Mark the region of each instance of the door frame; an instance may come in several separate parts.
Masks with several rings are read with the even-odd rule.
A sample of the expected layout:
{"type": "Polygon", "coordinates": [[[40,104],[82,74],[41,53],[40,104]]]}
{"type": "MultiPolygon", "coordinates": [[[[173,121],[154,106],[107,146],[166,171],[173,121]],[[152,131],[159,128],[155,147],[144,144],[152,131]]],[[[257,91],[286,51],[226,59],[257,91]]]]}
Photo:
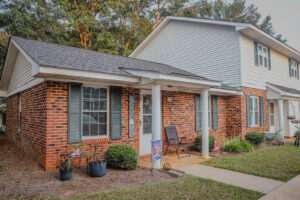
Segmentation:
{"type": "MultiPolygon", "coordinates": [[[[152,91],[150,90],[140,90],[139,109],[140,107],[139,116],[139,155],[146,155],[151,154],[151,149],[149,153],[145,154],[141,154],[141,145],[142,137],[141,137],[143,134],[143,95],[151,95],[152,97],[152,91]]],[[[152,139],[152,133],[148,135],[151,135],[151,141],[152,139]]]]}

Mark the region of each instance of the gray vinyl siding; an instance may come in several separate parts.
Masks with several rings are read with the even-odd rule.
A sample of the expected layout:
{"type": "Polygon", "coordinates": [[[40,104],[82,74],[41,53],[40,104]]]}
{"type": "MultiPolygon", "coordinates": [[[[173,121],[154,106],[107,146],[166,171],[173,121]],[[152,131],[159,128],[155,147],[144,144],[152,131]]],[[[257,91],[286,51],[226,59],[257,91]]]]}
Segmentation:
{"type": "Polygon", "coordinates": [[[272,83],[274,84],[296,89],[300,90],[300,82],[297,78],[293,78],[289,76],[289,62],[288,57],[278,52],[271,49],[270,51],[271,61],[271,71],[267,67],[261,66],[256,66],[254,59],[254,40],[246,36],[241,35],[241,57],[243,86],[254,88],[262,89],[266,89],[266,82],[272,83]]]}
{"type": "Polygon", "coordinates": [[[25,57],[21,52],[18,52],[16,59],[15,65],[13,71],[12,71],[8,87],[7,92],[8,93],[10,93],[17,89],[34,80],[35,79],[37,79],[32,76],[32,65],[25,57]]]}
{"type": "Polygon", "coordinates": [[[178,68],[183,69],[207,78],[222,81],[227,84],[233,86],[241,86],[240,49],[240,34],[236,31],[234,27],[199,23],[172,21],[163,28],[159,34],[152,39],[135,57],[141,59],[158,62],[171,65],[178,68]]]}

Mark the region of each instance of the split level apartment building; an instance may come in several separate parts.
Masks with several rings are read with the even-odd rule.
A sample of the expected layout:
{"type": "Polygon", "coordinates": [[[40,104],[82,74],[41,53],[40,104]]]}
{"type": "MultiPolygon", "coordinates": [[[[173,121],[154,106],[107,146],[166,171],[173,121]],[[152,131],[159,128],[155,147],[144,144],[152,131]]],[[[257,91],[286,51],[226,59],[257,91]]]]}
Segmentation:
{"type": "Polygon", "coordinates": [[[300,119],[300,92],[299,69],[300,53],[294,49],[272,37],[250,24],[233,22],[177,17],[167,17],[137,48],[129,57],[117,56],[88,50],[21,38],[12,36],[9,43],[0,83],[0,95],[6,98],[6,137],[34,159],[47,170],[55,169],[62,154],[68,153],[74,144],[80,144],[82,149],[89,154],[93,153],[93,144],[99,145],[104,152],[110,145],[125,144],[133,146],[141,158],[151,156],[151,141],[161,139],[164,151],[167,144],[165,128],[175,125],[179,136],[185,136],[191,146],[197,135],[203,134],[203,156],[208,157],[208,135],[211,134],[221,141],[226,137],[235,136],[243,137],[248,132],[256,131],[261,133],[278,132],[283,136],[292,137],[296,128],[287,118],[292,115],[300,119]]]}

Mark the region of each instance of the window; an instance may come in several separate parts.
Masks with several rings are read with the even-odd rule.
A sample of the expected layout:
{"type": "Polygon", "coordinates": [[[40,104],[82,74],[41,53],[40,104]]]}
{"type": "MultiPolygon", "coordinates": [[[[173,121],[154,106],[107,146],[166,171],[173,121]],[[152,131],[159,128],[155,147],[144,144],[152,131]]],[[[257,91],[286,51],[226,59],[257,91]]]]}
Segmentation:
{"type": "Polygon", "coordinates": [[[143,95],[143,134],[151,134],[152,132],[152,96],[150,95],[145,95],[147,94],[143,95]]]}
{"type": "Polygon", "coordinates": [[[22,97],[20,93],[19,95],[19,128],[18,126],[19,132],[21,130],[22,126],[22,97]]]}
{"type": "Polygon", "coordinates": [[[258,46],[259,65],[262,66],[268,67],[268,48],[260,44],[258,46]]]}
{"type": "Polygon", "coordinates": [[[108,135],[107,124],[108,126],[108,92],[107,88],[99,88],[83,87],[83,106],[82,110],[83,118],[83,123],[82,133],[84,137],[94,137],[98,136],[103,137],[108,135]]]}
{"type": "Polygon", "coordinates": [[[249,117],[250,117],[249,121],[250,119],[250,125],[251,127],[258,126],[259,126],[259,108],[258,97],[252,96],[250,98],[250,112],[249,117]]]}
{"type": "Polygon", "coordinates": [[[270,108],[269,114],[270,118],[270,126],[274,126],[275,124],[275,116],[274,107],[274,103],[271,103],[269,104],[270,108]]]}
{"type": "Polygon", "coordinates": [[[295,60],[291,60],[290,66],[291,64],[290,68],[291,72],[289,73],[291,73],[291,77],[297,78],[298,77],[297,62],[295,60]]]}

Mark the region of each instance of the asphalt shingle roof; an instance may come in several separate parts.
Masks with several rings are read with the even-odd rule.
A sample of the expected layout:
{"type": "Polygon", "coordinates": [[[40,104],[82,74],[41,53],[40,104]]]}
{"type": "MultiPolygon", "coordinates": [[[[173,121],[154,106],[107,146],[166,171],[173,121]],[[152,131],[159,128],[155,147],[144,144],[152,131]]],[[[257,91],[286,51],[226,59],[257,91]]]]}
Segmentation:
{"type": "Polygon", "coordinates": [[[171,66],[169,65],[153,62],[122,56],[108,54],[90,50],[67,46],[57,44],[26,39],[14,36],[12,36],[11,40],[15,41],[38,65],[53,67],[72,69],[77,70],[81,70],[98,72],[122,75],[133,76],[122,69],[130,69],[145,70],[152,71],[164,74],[188,77],[201,80],[210,80],[208,79],[197,75],[171,66]]]}
{"type": "Polygon", "coordinates": [[[280,90],[281,90],[288,93],[295,94],[300,94],[300,91],[296,89],[290,88],[283,86],[278,85],[269,83],[271,85],[279,89],[280,90]]]}

